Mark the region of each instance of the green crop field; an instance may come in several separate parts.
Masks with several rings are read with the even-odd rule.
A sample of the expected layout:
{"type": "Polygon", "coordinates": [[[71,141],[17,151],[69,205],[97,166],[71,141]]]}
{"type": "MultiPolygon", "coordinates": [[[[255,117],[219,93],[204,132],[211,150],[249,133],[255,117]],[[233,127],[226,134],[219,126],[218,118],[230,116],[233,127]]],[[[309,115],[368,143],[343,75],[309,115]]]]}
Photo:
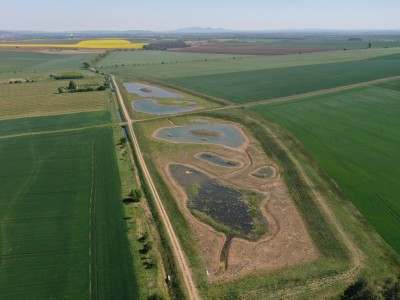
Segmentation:
{"type": "MultiPolygon", "coordinates": [[[[0,84],[0,118],[13,118],[27,116],[43,115],[81,111],[88,111],[104,109],[106,105],[107,93],[103,91],[80,93],[68,93],[58,94],[57,88],[61,86],[68,86],[69,80],[46,80],[31,83],[9,84],[0,84]]],[[[94,78],[75,80],[78,86],[85,83],[101,83],[104,81],[103,77],[94,77],[94,78]]]]}
{"type": "Polygon", "coordinates": [[[286,96],[358,83],[376,79],[400,75],[400,55],[396,54],[358,61],[313,65],[274,69],[270,69],[213,75],[175,78],[168,79],[169,82],[214,96],[241,103],[286,96]]]}
{"type": "Polygon", "coordinates": [[[42,117],[37,117],[14,119],[0,121],[0,139],[6,137],[20,135],[39,134],[44,132],[57,131],[65,131],[89,127],[103,127],[110,126],[110,121],[109,112],[105,110],[100,110],[102,111],[77,113],[71,114],[66,114],[50,116],[41,118],[42,117]]]}
{"type": "MultiPolygon", "coordinates": [[[[0,267],[0,299],[137,299],[137,288],[127,238],[121,196],[119,175],[114,151],[112,131],[110,127],[92,127],[93,123],[105,125],[111,121],[108,113],[83,114],[64,116],[58,121],[55,117],[33,118],[22,122],[21,128],[27,135],[7,138],[0,138],[0,267]],[[28,135],[29,133],[48,128],[69,128],[72,121],[76,127],[90,126],[85,129],[43,134],[28,135]]],[[[15,132],[16,120],[0,121],[1,135],[15,132]]]]}
{"type": "Polygon", "coordinates": [[[350,199],[387,242],[400,254],[400,204],[398,197],[400,193],[400,162],[399,158],[400,148],[400,88],[399,81],[379,85],[345,91],[317,97],[312,97],[296,101],[253,107],[253,111],[287,129],[304,144],[311,154],[330,175],[350,199]]]}
{"type": "Polygon", "coordinates": [[[216,55],[210,54],[201,54],[181,53],[161,51],[127,51],[115,52],[103,60],[97,65],[102,70],[120,76],[130,77],[137,76],[145,76],[154,77],[165,80],[175,78],[232,73],[259,70],[273,69],[322,64],[364,60],[377,57],[400,53],[400,48],[389,48],[387,49],[369,49],[346,51],[336,51],[287,55],[267,56],[261,56],[225,55],[217,59],[210,59],[216,55]],[[190,55],[199,57],[198,61],[190,60],[186,61],[185,57],[190,57],[190,55]],[[119,67],[112,67],[115,63],[119,67]],[[124,68],[121,64],[125,64],[124,68]]]}
{"type": "Polygon", "coordinates": [[[371,44],[371,48],[375,48],[396,47],[400,46],[400,38],[397,36],[388,38],[383,36],[367,36],[359,38],[362,40],[349,40],[349,38],[330,38],[320,39],[316,38],[306,39],[256,39],[252,38],[234,39],[229,39],[215,40],[219,43],[232,44],[243,44],[281,46],[295,47],[302,46],[323,48],[342,49],[357,49],[368,48],[370,42],[371,44]]]}
{"type": "Polygon", "coordinates": [[[137,64],[139,65],[158,64],[177,63],[199,61],[204,61],[206,58],[211,60],[231,58],[231,55],[211,54],[201,54],[183,53],[179,53],[163,51],[118,51],[110,54],[103,60],[99,62],[97,66],[101,68],[111,67],[116,65],[120,66],[125,65],[133,65],[137,64]]]}
{"type": "Polygon", "coordinates": [[[94,58],[95,54],[49,54],[29,52],[0,51],[0,75],[5,76],[15,76],[22,72],[38,72],[62,70],[74,70],[79,69],[84,61],[89,61],[94,58]]]}

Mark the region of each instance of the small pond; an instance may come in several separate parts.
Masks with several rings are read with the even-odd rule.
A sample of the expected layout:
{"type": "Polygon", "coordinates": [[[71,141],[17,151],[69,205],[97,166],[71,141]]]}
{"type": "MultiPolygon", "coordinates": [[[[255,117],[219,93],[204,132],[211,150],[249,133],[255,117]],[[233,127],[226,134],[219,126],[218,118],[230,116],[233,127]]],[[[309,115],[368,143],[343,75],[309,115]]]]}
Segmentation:
{"type": "Polygon", "coordinates": [[[155,100],[151,100],[144,99],[142,100],[136,100],[132,102],[132,105],[135,110],[141,112],[149,114],[156,114],[158,115],[171,114],[183,112],[192,111],[198,109],[198,107],[192,106],[167,105],[160,104],[159,102],[155,100]]]}
{"type": "Polygon", "coordinates": [[[184,97],[180,94],[168,91],[168,90],[157,87],[152,86],[138,83],[124,83],[125,89],[130,93],[132,93],[140,96],[146,98],[146,97],[161,98],[181,98],[184,97]]]}
{"type": "MultiPolygon", "coordinates": [[[[248,203],[244,201],[242,193],[238,190],[231,187],[220,185],[216,180],[212,179],[205,174],[189,167],[179,164],[171,164],[169,168],[172,176],[186,191],[189,199],[187,205],[196,216],[196,211],[206,216],[205,219],[210,218],[214,222],[218,223],[241,235],[249,235],[254,231],[253,222],[253,218],[250,212],[250,207],[248,203]]],[[[228,230],[221,230],[228,234],[228,230]]]]}
{"type": "Polygon", "coordinates": [[[224,124],[195,124],[193,125],[171,127],[162,129],[157,132],[156,137],[160,139],[175,142],[197,143],[204,144],[213,144],[224,145],[230,147],[237,148],[241,146],[245,143],[245,137],[241,131],[235,126],[224,124]]]}
{"type": "Polygon", "coordinates": [[[273,167],[266,166],[258,169],[254,172],[251,175],[255,177],[262,178],[268,178],[274,176],[275,171],[273,167]]]}
{"type": "Polygon", "coordinates": [[[224,167],[237,167],[241,164],[239,162],[231,160],[226,159],[218,155],[211,153],[202,153],[196,156],[201,159],[216,165],[224,167]]]}

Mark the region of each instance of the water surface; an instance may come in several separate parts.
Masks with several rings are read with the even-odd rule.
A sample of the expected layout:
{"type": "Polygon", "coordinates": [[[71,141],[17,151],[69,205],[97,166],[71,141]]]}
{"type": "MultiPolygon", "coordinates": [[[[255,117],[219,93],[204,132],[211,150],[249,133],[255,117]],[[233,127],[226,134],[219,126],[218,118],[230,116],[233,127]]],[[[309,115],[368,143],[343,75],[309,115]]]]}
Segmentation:
{"type": "Polygon", "coordinates": [[[161,88],[143,84],[137,83],[124,83],[125,89],[130,93],[132,93],[140,96],[146,98],[146,97],[161,98],[181,98],[184,97],[180,94],[168,91],[168,90],[161,88]]]}
{"type": "Polygon", "coordinates": [[[242,146],[245,142],[245,137],[241,131],[236,127],[231,125],[225,124],[195,124],[193,125],[180,126],[174,127],[164,128],[157,132],[156,136],[157,138],[173,142],[185,142],[189,143],[210,144],[224,145],[229,147],[236,148],[242,146]],[[192,132],[198,130],[209,131],[210,134],[217,133],[220,134],[215,136],[203,135],[197,135],[192,132]]]}
{"type": "MultiPolygon", "coordinates": [[[[159,103],[158,101],[149,99],[145,99],[141,100],[136,100],[132,102],[132,105],[135,110],[141,112],[149,114],[155,114],[159,115],[179,113],[183,112],[192,111],[198,109],[198,107],[192,106],[169,105],[164,105],[159,103]]],[[[193,101],[195,104],[197,103],[193,101]]]]}

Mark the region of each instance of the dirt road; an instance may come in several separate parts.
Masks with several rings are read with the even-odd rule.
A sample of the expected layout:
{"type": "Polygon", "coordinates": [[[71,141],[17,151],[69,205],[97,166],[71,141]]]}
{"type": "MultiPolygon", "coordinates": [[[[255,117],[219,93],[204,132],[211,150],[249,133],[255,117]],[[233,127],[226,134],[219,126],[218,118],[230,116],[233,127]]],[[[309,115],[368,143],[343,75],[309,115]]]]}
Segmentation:
{"type": "Polygon", "coordinates": [[[197,288],[192,277],[191,271],[187,263],[187,261],[177,237],[167,214],[148,170],[142,154],[132,126],[133,121],[130,117],[120,92],[117,84],[116,84],[114,76],[112,76],[112,81],[123,112],[128,125],[129,132],[132,139],[133,146],[136,153],[143,172],[143,174],[149,186],[151,192],[155,200],[157,208],[170,240],[173,252],[175,256],[177,264],[182,273],[186,289],[190,299],[199,300],[200,296],[197,288]]]}

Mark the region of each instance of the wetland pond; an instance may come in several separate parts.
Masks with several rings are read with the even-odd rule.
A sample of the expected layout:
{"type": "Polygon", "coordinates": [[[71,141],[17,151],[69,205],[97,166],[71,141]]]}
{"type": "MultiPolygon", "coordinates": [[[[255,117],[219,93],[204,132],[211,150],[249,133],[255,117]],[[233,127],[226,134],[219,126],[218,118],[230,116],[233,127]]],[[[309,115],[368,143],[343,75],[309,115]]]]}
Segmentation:
{"type": "MultiPolygon", "coordinates": [[[[136,111],[145,113],[150,114],[155,114],[159,115],[170,114],[185,112],[191,111],[199,109],[199,107],[193,106],[171,105],[164,105],[159,103],[158,101],[149,99],[144,99],[140,100],[136,100],[132,102],[132,106],[136,111]]],[[[190,101],[190,104],[195,103],[193,104],[197,104],[198,103],[194,101],[190,101]]]]}
{"type": "Polygon", "coordinates": [[[132,93],[145,98],[149,97],[156,98],[173,98],[171,99],[183,98],[183,95],[177,93],[171,92],[165,89],[148,85],[137,83],[124,83],[124,86],[126,90],[130,93],[132,93]]]}
{"type": "Polygon", "coordinates": [[[196,157],[202,160],[209,162],[209,163],[224,167],[237,167],[241,164],[239,162],[231,160],[226,159],[218,155],[211,153],[202,153],[196,156],[196,157]]]}
{"type": "Polygon", "coordinates": [[[268,178],[274,176],[275,172],[273,167],[266,166],[258,169],[254,172],[251,175],[258,178],[268,178]]]}
{"type": "MultiPolygon", "coordinates": [[[[179,164],[172,164],[168,167],[174,180],[185,189],[188,196],[188,207],[196,217],[209,224],[218,230],[223,232],[228,235],[239,236],[253,239],[258,237],[265,232],[266,226],[260,211],[245,201],[246,193],[232,187],[223,185],[216,180],[201,172],[189,167],[179,164]]],[[[254,195],[261,196],[254,193],[254,195]]]]}
{"type": "Polygon", "coordinates": [[[211,144],[223,145],[234,148],[238,148],[244,144],[246,140],[244,135],[241,130],[234,126],[225,124],[196,124],[194,125],[190,125],[173,127],[163,128],[156,133],[156,137],[160,139],[172,142],[190,143],[211,144]]]}

